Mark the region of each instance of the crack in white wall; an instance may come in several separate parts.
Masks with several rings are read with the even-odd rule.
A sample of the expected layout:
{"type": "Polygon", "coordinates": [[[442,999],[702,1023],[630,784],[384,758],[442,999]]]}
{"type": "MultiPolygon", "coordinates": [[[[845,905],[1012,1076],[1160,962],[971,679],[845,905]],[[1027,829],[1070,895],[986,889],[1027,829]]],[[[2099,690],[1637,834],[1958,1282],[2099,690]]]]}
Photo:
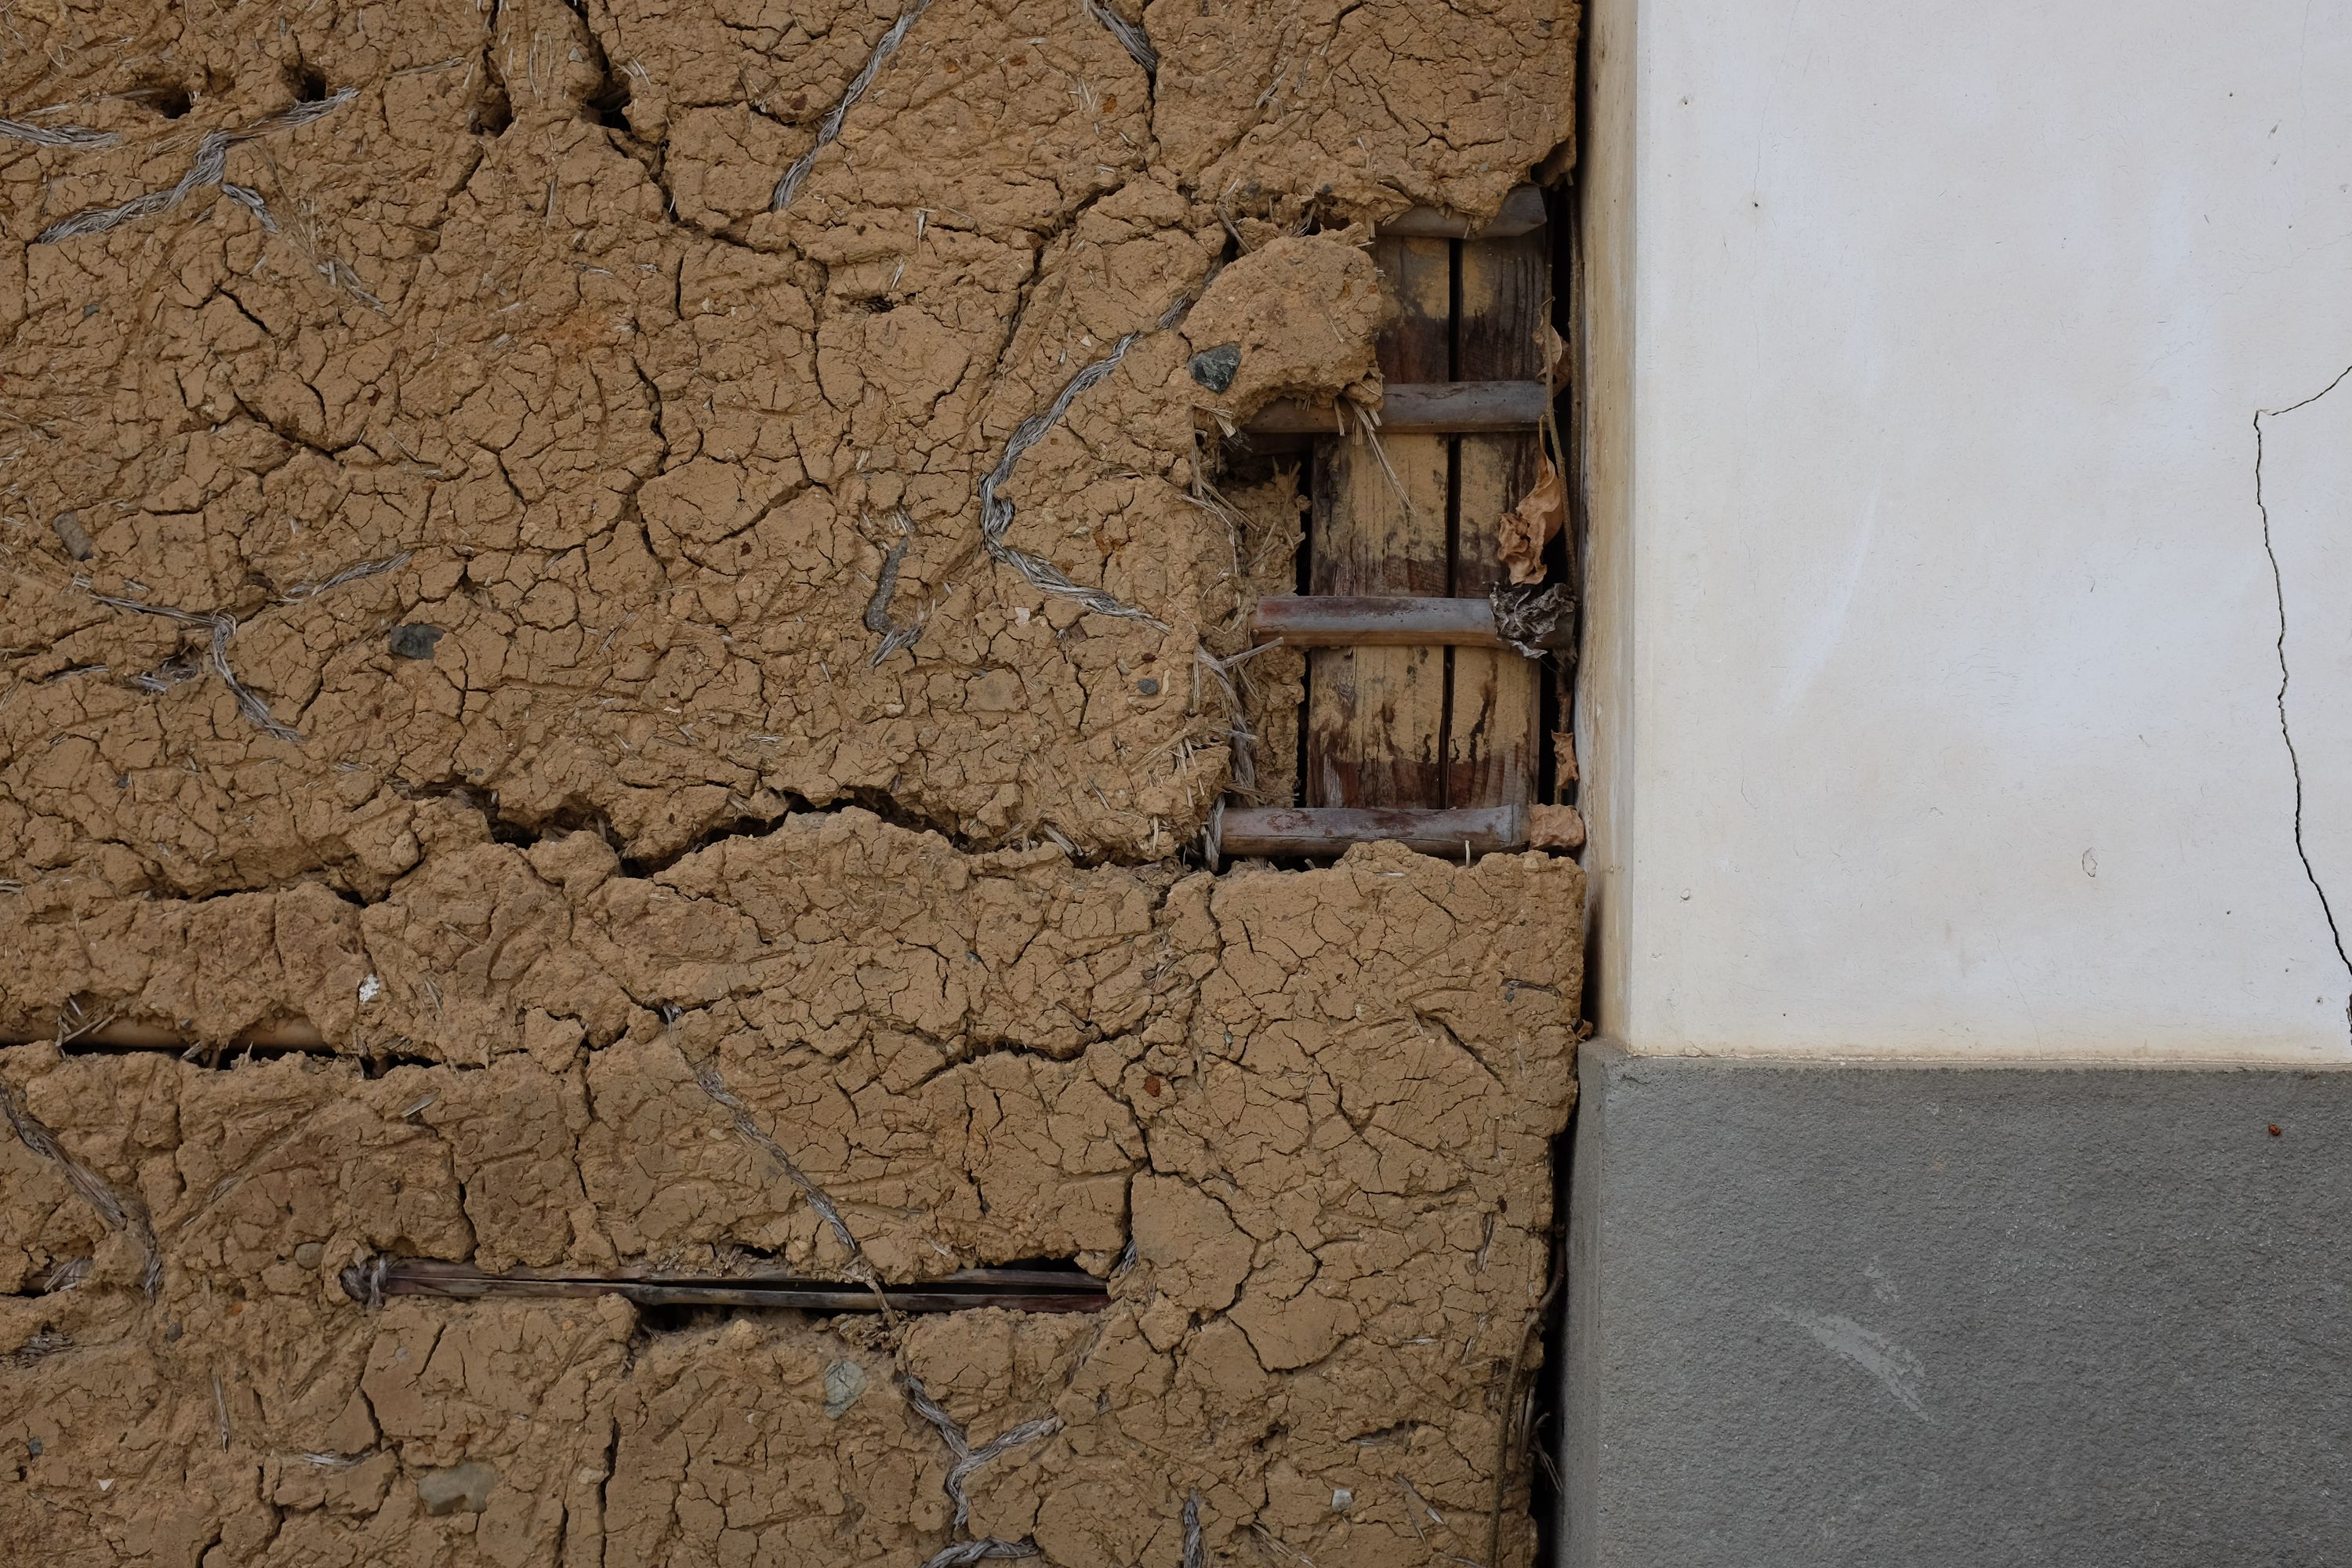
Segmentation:
{"type": "MultiPolygon", "coordinates": [[[[2352,374],[2348,365],[2315,394],[2281,408],[2257,410],[2252,418],[2255,439],[2255,499],[2277,604],[2276,652],[2280,677],[2276,695],[2281,735],[2288,755],[2294,784],[2294,834],[2298,858],[2320,906],[2336,955],[2352,982],[2352,963],[2327,889],[2315,862],[2309,820],[2310,797],[2341,770],[2315,768],[2307,789],[2303,749],[2296,742],[2290,700],[2293,679],[2290,654],[2289,574],[2281,562],[2281,527],[2274,527],[2263,471],[2268,452],[2264,420],[2277,420],[2320,405],[2352,374]]],[[[2341,533],[2340,519],[2327,519],[2327,500],[2345,496],[2343,486],[2325,482],[2330,476],[2304,474],[2299,464],[2294,478],[2310,482],[2320,520],[2314,538],[2292,540],[2288,549],[2299,557],[2294,576],[2298,595],[2323,593],[2336,574],[2327,571],[2331,552],[2344,548],[2334,537],[2341,533]]],[[[2352,635],[2347,635],[2334,658],[2352,676],[2352,635]]],[[[2346,726],[2339,721],[2326,729],[2323,744],[2347,745],[2346,726]]],[[[2315,615],[2321,629],[2312,637],[2318,658],[2326,660],[2326,621],[2315,615]]],[[[2352,994],[2347,994],[2347,1031],[2352,1031],[2352,994]]],[[[2327,445],[2329,456],[2342,449],[2340,438],[2327,445]]],[[[2292,497],[2299,502],[2305,492],[2299,484],[2292,497]]],[[[2293,504],[2282,504],[2282,513],[2294,516],[2293,504]]],[[[2334,823],[2342,814],[2331,812],[2326,820],[2334,823]]],[[[2347,551],[2346,564],[2352,564],[2352,551],[2347,551]]],[[[2310,607],[2325,611],[2325,602],[2310,607]]],[[[2304,458],[2303,448],[2289,448],[2304,458]]]]}

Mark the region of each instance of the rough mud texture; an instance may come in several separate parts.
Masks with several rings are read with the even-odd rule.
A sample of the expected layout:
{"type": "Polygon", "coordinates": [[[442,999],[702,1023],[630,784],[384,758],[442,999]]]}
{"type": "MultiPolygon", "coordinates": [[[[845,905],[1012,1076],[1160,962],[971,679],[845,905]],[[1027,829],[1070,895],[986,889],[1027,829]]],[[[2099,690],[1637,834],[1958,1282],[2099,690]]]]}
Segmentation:
{"type": "Polygon", "coordinates": [[[1360,242],[1410,205],[1482,215],[1567,142],[1576,14],[1567,0],[510,0],[188,7],[97,0],[0,18],[0,1537],[24,1560],[68,1565],[918,1563],[992,1540],[1063,1568],[1189,1567],[1188,1512],[1208,1563],[1424,1563],[1530,1560],[1526,1472],[1509,1430],[1550,1249],[1550,1148],[1572,1094],[1583,885],[1572,864],[1530,854],[1461,867],[1378,847],[1321,871],[1184,868],[1215,802],[1290,797],[1302,668],[1296,650],[1245,652],[1250,602],[1290,584],[1303,501],[1295,470],[1224,468],[1225,429],[1270,396],[1379,396],[1370,344],[1389,306],[1360,242]],[[1110,1282],[1105,1312],[878,1318],[345,1296],[339,1271],[383,1254],[510,1267],[928,1278],[985,1263],[1066,1258],[1110,1282]],[[117,1025],[175,1038],[168,1049],[104,1044],[117,1025]]]}
{"type": "MultiPolygon", "coordinates": [[[[232,911],[257,1009],[285,1005],[281,986],[374,997],[331,1030],[335,1051],[202,1064],[165,1052],[0,1052],[14,1117],[56,1140],[0,1143],[1,1343],[28,1362],[0,1388],[1,1513],[71,1561],[125,1561],[164,1509],[177,1536],[229,1543],[231,1562],[363,1562],[430,1540],[443,1562],[702,1562],[838,1543],[849,1561],[915,1561],[948,1542],[941,1438],[906,1403],[911,1375],[981,1442],[1013,1424],[1054,1415],[1064,1424],[973,1479],[971,1532],[1033,1542],[1055,1564],[1173,1563],[1184,1499],[1198,1489],[1215,1546],[1244,1562],[1258,1533],[1315,1559],[1399,1563],[1484,1554],[1499,1421],[1549,1247],[1549,1140],[1564,1122],[1577,1022],[1579,871],[1565,859],[1493,856],[1467,869],[1386,847],[1312,873],[1075,868],[1049,850],[976,856],[851,810],[710,847],[649,880],[621,876],[596,838],[439,850],[384,903],[321,921],[308,891],[147,907],[158,959],[141,992],[188,996],[213,911],[232,911]],[[1112,1281],[1114,1305],[1099,1317],[975,1312],[842,1332],[820,1321],[652,1323],[619,1303],[353,1305],[335,1273],[382,1251],[525,1267],[847,1269],[853,1259],[808,1200],[712,1094],[717,1086],[838,1210],[873,1267],[890,1279],[1037,1256],[1073,1258],[1112,1281]],[[417,1489],[465,1462],[496,1472],[487,1508],[432,1514],[417,1489]]],[[[1516,1481],[1503,1499],[1514,1562],[1531,1546],[1516,1481]]]]}
{"type": "Polygon", "coordinates": [[[1288,395],[1324,403],[1351,392],[1362,403],[1377,405],[1380,395],[1372,337],[1390,314],[1371,257],[1343,237],[1314,236],[1280,237],[1226,266],[1208,287],[1186,321],[1193,342],[1208,345],[1192,364],[1196,403],[1228,427],[1245,420],[1275,397],[1288,395]]]}
{"type": "Polygon", "coordinates": [[[751,10],[657,0],[364,5],[259,4],[225,12],[117,0],[91,10],[12,16],[0,95],[26,133],[0,133],[0,862],[184,895],[272,887],[306,875],[373,898],[414,864],[418,801],[458,791],[520,832],[600,822],[640,860],[805,804],[862,798],[977,847],[1048,840],[1126,860],[1164,858],[1191,838],[1226,783],[1228,714],[1192,666],[1241,607],[1225,520],[1200,507],[1194,352],[1244,338],[1277,301],[1303,331],[1251,339],[1239,384],[1312,388],[1361,380],[1378,302],[1360,251],[1289,231],[1374,219],[1417,202],[1485,212],[1567,136],[1574,15],[1546,0],[1452,5],[1160,0],[1140,15],[1157,75],[1081,0],[931,0],[836,121],[833,113],[895,28],[888,6],[806,0],[751,10]],[[1079,370],[1118,356],[995,487],[1013,511],[996,547],[983,537],[982,484],[1079,370]],[[1055,576],[1136,613],[1103,613],[1037,582],[1055,576]],[[1211,279],[1241,243],[1257,294],[1211,279]],[[1181,314],[1206,289],[1207,338],[1181,314]]]}

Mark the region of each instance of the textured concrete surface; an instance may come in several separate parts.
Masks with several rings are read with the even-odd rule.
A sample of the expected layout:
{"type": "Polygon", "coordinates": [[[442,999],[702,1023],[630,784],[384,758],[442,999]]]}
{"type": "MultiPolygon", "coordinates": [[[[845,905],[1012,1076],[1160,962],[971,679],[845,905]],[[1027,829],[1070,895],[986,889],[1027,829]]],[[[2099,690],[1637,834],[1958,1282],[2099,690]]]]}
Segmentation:
{"type": "Polygon", "coordinates": [[[2313,1564],[2346,1562],[2352,1536],[2352,1379],[2346,1312],[2352,1242],[2352,1073],[2336,1070],[1916,1068],[1641,1058],[1599,1045],[1585,1049],[1573,1179],[1570,1347],[1565,1373],[1568,1568],[1790,1564],[2313,1564]]]}

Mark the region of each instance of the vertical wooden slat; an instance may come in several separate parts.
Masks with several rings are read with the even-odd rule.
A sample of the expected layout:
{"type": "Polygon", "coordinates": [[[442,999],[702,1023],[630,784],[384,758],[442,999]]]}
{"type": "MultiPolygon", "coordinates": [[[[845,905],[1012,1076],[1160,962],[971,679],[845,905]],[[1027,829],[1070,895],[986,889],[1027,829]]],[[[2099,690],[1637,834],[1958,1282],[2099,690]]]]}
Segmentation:
{"type": "MultiPolygon", "coordinates": [[[[1538,667],[1516,654],[1461,648],[1454,652],[1443,805],[1488,807],[1530,802],[1537,771],[1540,689],[1538,667]]],[[[1457,376],[1464,381],[1543,378],[1549,232],[1540,229],[1511,239],[1463,241],[1457,376]]],[[[1507,578],[1497,553],[1499,519],[1528,493],[1537,479],[1540,437],[1531,433],[1460,436],[1458,522],[1451,578],[1456,595],[1481,596],[1507,578]]]]}
{"type": "MultiPolygon", "coordinates": [[[[1315,806],[1432,805],[1442,800],[1446,657],[1442,647],[1318,649],[1310,657],[1306,801],[1315,806]]],[[[1318,595],[1444,595],[1447,591],[1448,437],[1400,435],[1381,439],[1388,464],[1361,434],[1318,443],[1309,591],[1318,595]]],[[[1402,382],[1447,379],[1452,345],[1451,241],[1383,237],[1373,244],[1374,259],[1392,281],[1402,308],[1399,321],[1381,337],[1378,353],[1384,377],[1402,382]]]]}

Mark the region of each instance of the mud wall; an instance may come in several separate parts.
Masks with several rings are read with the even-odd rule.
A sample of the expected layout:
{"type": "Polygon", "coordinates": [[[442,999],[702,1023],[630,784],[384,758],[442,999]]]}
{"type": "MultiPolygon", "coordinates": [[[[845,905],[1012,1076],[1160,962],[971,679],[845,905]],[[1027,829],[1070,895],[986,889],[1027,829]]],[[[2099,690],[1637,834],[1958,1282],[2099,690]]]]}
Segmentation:
{"type": "Polygon", "coordinates": [[[108,5],[25,17],[0,64],[0,1531],[58,1564],[911,1563],[1034,1554],[1053,1564],[1527,1562],[1534,1548],[1515,1423],[1550,1247],[1549,1140],[1567,1117],[1580,978],[1577,868],[1538,855],[1455,864],[1370,847],[1326,870],[1189,868],[1182,857],[1221,795],[1283,790],[1295,666],[1232,663],[1250,599],[1289,580],[1298,497],[1285,471],[1220,488],[1222,433],[1271,396],[1342,393],[1375,405],[1382,285],[1360,247],[1377,220],[1418,204],[1476,216],[1565,146],[1575,14],[1549,5],[991,3],[661,8],[508,0],[492,7],[108,5]],[[1070,1259],[1109,1284],[1104,1311],[872,1318],[377,1297],[342,1276],[386,1254],[593,1273],[775,1270],[902,1281],[1027,1258],[1070,1259]],[[1187,371],[1196,351],[1235,343],[1241,371],[1214,394],[1187,371]]]}

